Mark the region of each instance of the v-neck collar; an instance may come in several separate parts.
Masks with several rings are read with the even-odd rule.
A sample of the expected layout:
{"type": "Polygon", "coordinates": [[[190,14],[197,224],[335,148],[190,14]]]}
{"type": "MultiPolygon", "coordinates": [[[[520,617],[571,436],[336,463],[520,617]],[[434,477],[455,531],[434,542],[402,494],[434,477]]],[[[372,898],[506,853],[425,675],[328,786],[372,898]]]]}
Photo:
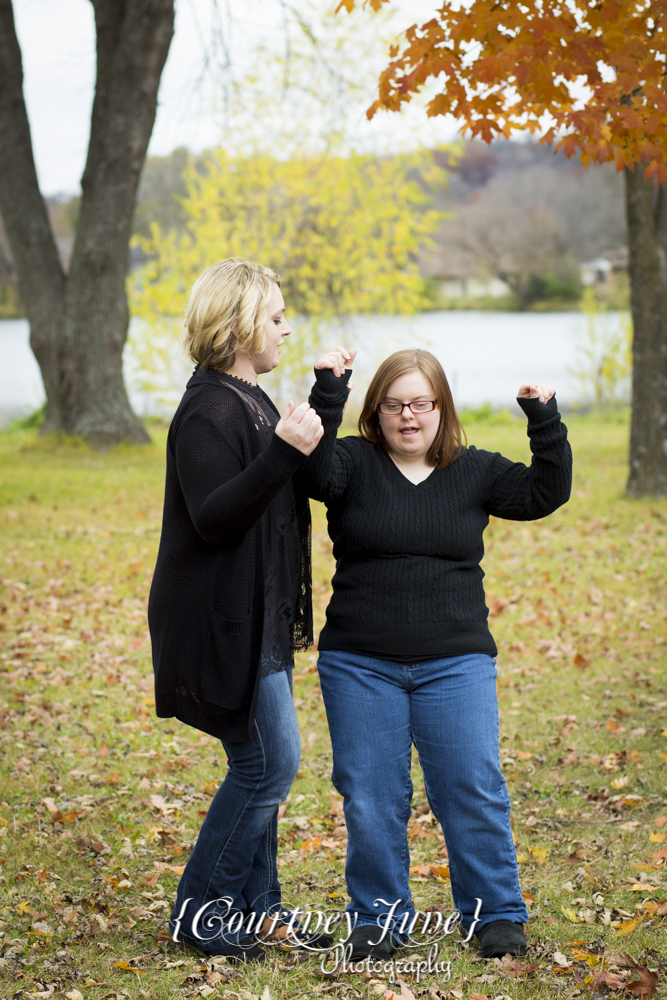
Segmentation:
{"type": "Polygon", "coordinates": [[[401,470],[388,452],[384,451],[382,453],[385,457],[386,460],[401,478],[406,483],[415,489],[419,489],[420,487],[424,486],[432,480],[435,472],[437,471],[437,466],[433,467],[432,470],[426,478],[417,483],[412,482],[401,470]]]}

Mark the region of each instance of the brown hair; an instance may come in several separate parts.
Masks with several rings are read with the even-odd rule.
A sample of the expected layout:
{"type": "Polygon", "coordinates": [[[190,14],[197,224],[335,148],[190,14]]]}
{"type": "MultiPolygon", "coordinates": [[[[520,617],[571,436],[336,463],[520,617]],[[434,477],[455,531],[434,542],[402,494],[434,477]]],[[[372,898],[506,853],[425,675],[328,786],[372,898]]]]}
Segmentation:
{"type": "Polygon", "coordinates": [[[184,344],[191,358],[203,369],[209,368],[224,372],[232,367],[237,349],[255,354],[264,351],[268,303],[274,283],[280,287],[281,277],[273,270],[251,261],[240,258],[228,258],[212,265],[199,275],[192,288],[184,322],[184,344]]]}
{"type": "Polygon", "coordinates": [[[443,368],[435,356],[429,352],[418,349],[397,351],[382,362],[372,379],[368,388],[358,423],[359,435],[377,448],[386,450],[387,446],[381,431],[378,414],[378,405],[386,397],[390,384],[397,378],[409,372],[418,371],[425,375],[432,384],[440,414],[439,428],[427,456],[427,462],[441,469],[451,464],[462,455],[466,447],[467,439],[455,409],[451,391],[443,368]]]}

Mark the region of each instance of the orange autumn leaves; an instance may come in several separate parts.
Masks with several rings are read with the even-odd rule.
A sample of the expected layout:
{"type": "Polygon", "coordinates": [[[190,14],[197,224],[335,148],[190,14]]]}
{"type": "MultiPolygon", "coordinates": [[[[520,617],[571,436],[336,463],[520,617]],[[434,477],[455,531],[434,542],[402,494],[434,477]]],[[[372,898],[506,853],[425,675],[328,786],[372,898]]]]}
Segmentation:
{"type": "MultiPolygon", "coordinates": [[[[391,60],[379,80],[379,96],[367,113],[370,118],[380,109],[397,111],[431,81],[437,81],[439,91],[427,105],[428,116],[450,114],[463,121],[464,130],[487,141],[501,135],[508,137],[514,129],[543,132],[542,141],[551,142],[564,133],[557,146],[569,156],[581,153],[582,163],[614,161],[618,170],[638,162],[644,164],[647,177],[656,174],[661,183],[667,182],[667,93],[664,82],[667,37],[655,3],[640,4],[633,0],[606,0],[598,5],[575,0],[566,5],[559,0],[543,0],[519,5],[508,0],[492,3],[476,0],[466,5],[447,0],[438,6],[431,21],[408,28],[404,45],[390,49],[391,60]],[[544,126],[545,111],[552,115],[553,127],[544,126]]],[[[364,0],[364,5],[377,11],[386,0],[364,0]]],[[[342,0],[338,7],[351,11],[359,0],[342,0]]]]}

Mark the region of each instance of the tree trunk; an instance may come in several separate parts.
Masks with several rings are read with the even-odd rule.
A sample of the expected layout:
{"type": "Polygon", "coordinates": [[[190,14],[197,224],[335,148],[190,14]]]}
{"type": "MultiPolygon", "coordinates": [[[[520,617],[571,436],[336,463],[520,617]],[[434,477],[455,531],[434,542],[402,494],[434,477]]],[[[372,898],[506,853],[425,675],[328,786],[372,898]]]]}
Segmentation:
{"type": "Polygon", "coordinates": [[[139,177],[154,123],[159,82],[173,33],[174,0],[94,0],[97,41],[97,74],[87,161],[82,180],[82,199],[69,275],[63,274],[37,182],[22,88],[21,56],[14,28],[11,0],[0,0],[0,132],[6,137],[0,145],[0,206],[19,277],[20,289],[31,326],[31,344],[41,369],[47,397],[46,430],[60,430],[85,437],[94,447],[107,448],[125,439],[139,444],[149,438],[130,406],[122,376],[122,354],[127,335],[129,315],[125,288],[132,220],[139,177]]]}
{"type": "Polygon", "coordinates": [[[667,191],[653,180],[645,181],[643,167],[637,164],[634,170],[625,170],[626,209],[628,226],[631,303],[634,330],[633,349],[632,419],[631,424],[629,475],[626,492],[632,497],[667,496],[667,191]]]}
{"type": "Polygon", "coordinates": [[[40,367],[47,397],[46,428],[53,431],[62,425],[59,386],[59,352],[62,329],[65,285],[66,281],[52,234],[45,205],[40,193],[33,159],[30,130],[23,95],[23,78],[21,54],[15,30],[11,0],[0,0],[0,168],[0,209],[17,273],[20,294],[25,306],[31,329],[31,345],[40,367]]]}

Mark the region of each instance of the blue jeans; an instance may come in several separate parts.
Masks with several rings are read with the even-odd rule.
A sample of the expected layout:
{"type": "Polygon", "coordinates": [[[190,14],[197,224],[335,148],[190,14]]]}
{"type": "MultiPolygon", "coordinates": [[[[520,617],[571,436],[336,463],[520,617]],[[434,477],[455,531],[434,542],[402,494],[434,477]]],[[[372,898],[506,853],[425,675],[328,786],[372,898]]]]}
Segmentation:
{"type": "Polygon", "coordinates": [[[173,937],[212,955],[260,928],[263,916],[278,913],[281,907],[281,890],[276,866],[277,844],[277,815],[280,802],[286,798],[297,771],[300,758],[300,741],[289,670],[268,675],[261,680],[252,738],[244,742],[223,743],[228,759],[228,772],[212,802],[178,887],[177,897],[169,925],[173,937]]]}
{"type": "Polygon", "coordinates": [[[430,807],[443,830],[447,846],[453,899],[466,932],[473,921],[477,897],[483,901],[476,929],[501,918],[522,924],[529,919],[519,885],[516,855],[511,831],[509,798],[499,763],[499,731],[495,660],[484,654],[449,657],[407,665],[354,653],[328,650],[320,652],[318,667],[333,747],[333,784],[343,796],[348,838],[346,877],[351,902],[347,908],[360,924],[374,923],[389,907],[375,901],[400,902],[394,912],[394,927],[399,938],[415,911],[410,897],[407,826],[411,813],[412,784],[410,776],[412,742],[417,748],[430,807]]]}

